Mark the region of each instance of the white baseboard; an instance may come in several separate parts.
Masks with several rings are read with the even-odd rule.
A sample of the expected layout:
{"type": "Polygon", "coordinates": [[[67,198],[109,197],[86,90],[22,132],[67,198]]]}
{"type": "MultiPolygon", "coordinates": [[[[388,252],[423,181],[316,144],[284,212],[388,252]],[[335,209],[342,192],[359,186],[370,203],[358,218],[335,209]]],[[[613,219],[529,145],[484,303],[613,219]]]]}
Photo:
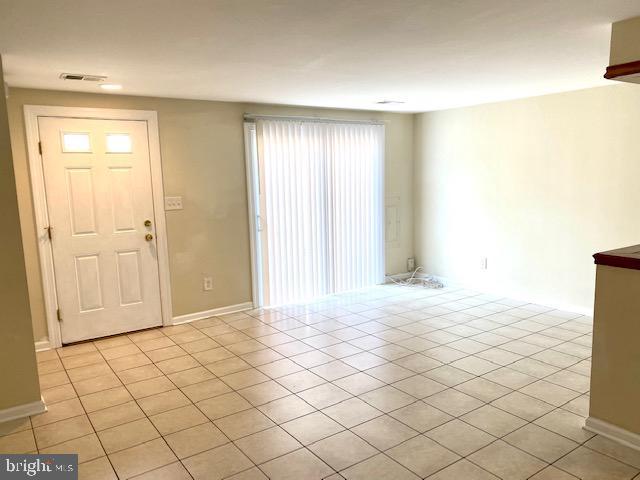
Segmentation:
{"type": "Polygon", "coordinates": [[[1,423],[17,419],[46,412],[47,408],[43,399],[41,398],[40,400],[0,410],[0,423],[1,423]]]}
{"type": "Polygon", "coordinates": [[[49,341],[50,340],[43,340],[39,341],[35,341],[35,348],[36,352],[43,351],[51,349],[51,345],[49,341]]]}
{"type": "Polygon", "coordinates": [[[592,417],[588,417],[585,421],[584,429],[593,433],[601,435],[614,441],[631,448],[640,451],[640,434],[629,431],[605,421],[592,417]]]}
{"type": "Polygon", "coordinates": [[[233,313],[253,309],[253,302],[246,302],[244,303],[217,308],[173,317],[173,325],[191,322],[202,319],[218,315],[233,313]]]}
{"type": "Polygon", "coordinates": [[[430,275],[419,273],[416,277],[428,276],[440,282],[444,285],[450,287],[456,287],[474,290],[479,292],[508,298],[528,303],[546,306],[552,308],[563,311],[589,316],[593,316],[593,308],[587,308],[583,306],[561,303],[533,295],[533,297],[530,293],[513,290],[497,288],[488,288],[483,285],[472,284],[459,281],[451,278],[434,275],[430,275]]]}

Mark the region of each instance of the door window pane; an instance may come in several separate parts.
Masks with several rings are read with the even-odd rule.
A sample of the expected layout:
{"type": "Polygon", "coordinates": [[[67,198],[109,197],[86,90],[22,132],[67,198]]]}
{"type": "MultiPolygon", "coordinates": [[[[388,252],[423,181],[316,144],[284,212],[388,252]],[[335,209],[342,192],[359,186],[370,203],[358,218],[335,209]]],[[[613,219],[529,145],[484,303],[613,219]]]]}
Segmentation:
{"type": "Polygon", "coordinates": [[[70,153],[86,153],[91,152],[91,146],[90,137],[89,133],[63,132],[62,135],[62,142],[63,152],[70,153]]]}
{"type": "Polygon", "coordinates": [[[115,134],[107,134],[106,139],[106,143],[107,153],[132,153],[132,143],[131,138],[129,134],[113,133],[115,134]]]}

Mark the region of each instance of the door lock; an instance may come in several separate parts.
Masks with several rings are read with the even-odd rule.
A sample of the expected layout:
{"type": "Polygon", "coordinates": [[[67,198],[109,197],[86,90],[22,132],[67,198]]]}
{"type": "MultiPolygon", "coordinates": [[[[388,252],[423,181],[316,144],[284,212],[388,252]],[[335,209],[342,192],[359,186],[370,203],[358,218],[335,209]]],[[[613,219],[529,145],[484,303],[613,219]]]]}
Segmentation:
{"type": "Polygon", "coordinates": [[[154,240],[153,239],[153,235],[149,233],[145,235],[145,240],[148,241],[154,240]]]}
{"type": "Polygon", "coordinates": [[[146,227],[150,227],[152,224],[153,223],[149,220],[145,220],[144,222],[144,226],[146,227]]]}

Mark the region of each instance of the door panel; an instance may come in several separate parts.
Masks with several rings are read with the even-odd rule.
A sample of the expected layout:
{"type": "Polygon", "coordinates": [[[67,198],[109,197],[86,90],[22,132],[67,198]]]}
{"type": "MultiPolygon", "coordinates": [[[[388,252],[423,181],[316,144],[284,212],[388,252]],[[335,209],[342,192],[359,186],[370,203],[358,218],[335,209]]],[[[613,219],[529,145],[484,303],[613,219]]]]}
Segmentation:
{"type": "Polygon", "coordinates": [[[135,213],[134,211],[135,205],[133,193],[133,172],[131,168],[114,167],[109,169],[110,192],[112,196],[111,201],[113,210],[114,228],[114,232],[135,231],[135,213]]]}
{"type": "Polygon", "coordinates": [[[49,218],[52,229],[52,246],[58,301],[62,316],[61,330],[63,343],[99,337],[161,325],[160,294],[147,130],[147,122],[40,117],[38,121],[49,218]],[[147,234],[153,234],[151,242],[144,239],[147,234]],[[151,227],[145,227],[145,220],[151,220],[151,227]]]}
{"type": "Polygon", "coordinates": [[[93,172],[91,168],[66,168],[67,194],[70,222],[71,220],[71,234],[75,236],[80,235],[93,234],[97,233],[95,213],[95,209],[93,179],[93,172]]]}
{"type": "Polygon", "coordinates": [[[143,289],[142,282],[142,277],[140,257],[140,252],[137,250],[117,253],[117,267],[120,298],[120,306],[128,305],[142,302],[142,293],[143,289]]]}
{"type": "Polygon", "coordinates": [[[80,312],[86,312],[103,308],[101,277],[99,254],[91,255],[76,256],[75,259],[76,286],[79,300],[80,312]]]}

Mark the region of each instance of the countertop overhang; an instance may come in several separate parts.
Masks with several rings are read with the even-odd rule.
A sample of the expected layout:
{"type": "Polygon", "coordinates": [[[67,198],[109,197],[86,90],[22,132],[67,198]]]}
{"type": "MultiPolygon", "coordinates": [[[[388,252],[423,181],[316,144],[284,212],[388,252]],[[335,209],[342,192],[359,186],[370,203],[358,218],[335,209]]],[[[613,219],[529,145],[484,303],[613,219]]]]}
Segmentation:
{"type": "Polygon", "coordinates": [[[593,254],[595,264],[628,269],[640,270],[640,245],[631,246],[593,254]]]}

